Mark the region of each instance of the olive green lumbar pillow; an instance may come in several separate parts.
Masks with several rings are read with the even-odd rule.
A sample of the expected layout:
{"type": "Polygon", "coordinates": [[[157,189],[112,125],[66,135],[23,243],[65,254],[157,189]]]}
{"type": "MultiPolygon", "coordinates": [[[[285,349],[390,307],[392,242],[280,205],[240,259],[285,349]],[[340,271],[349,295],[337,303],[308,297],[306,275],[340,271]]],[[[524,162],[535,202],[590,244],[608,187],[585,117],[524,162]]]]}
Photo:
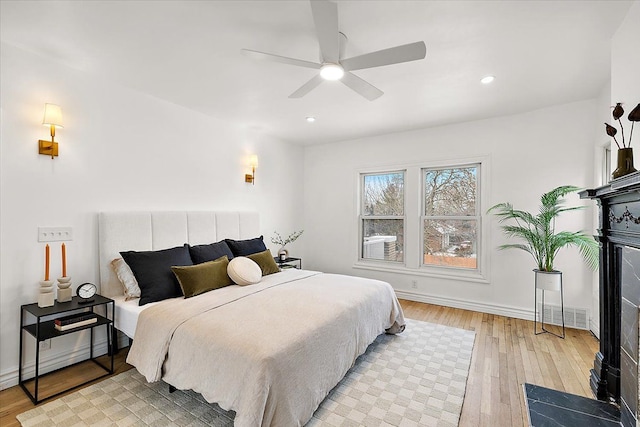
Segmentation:
{"type": "Polygon", "coordinates": [[[276,263],[269,249],[265,251],[253,254],[247,256],[247,258],[251,259],[259,265],[262,272],[262,276],[264,276],[279,272],[280,272],[280,269],[276,263]]]}
{"type": "Polygon", "coordinates": [[[175,275],[183,291],[185,298],[187,298],[202,294],[212,290],[224,287],[233,284],[227,273],[227,267],[229,263],[227,256],[223,256],[215,260],[191,266],[172,266],[171,269],[175,275]]]}

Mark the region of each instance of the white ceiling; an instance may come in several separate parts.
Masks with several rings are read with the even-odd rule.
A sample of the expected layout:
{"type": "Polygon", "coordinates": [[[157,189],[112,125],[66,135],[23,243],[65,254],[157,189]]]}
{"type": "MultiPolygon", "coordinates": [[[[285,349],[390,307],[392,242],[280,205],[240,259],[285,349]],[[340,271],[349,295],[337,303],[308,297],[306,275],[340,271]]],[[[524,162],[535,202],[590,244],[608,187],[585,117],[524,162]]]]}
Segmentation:
{"type": "Polygon", "coordinates": [[[552,105],[595,97],[610,77],[610,40],[631,5],[631,1],[338,1],[339,29],[348,36],[345,58],[421,40],[427,44],[427,56],[424,60],[353,72],[386,93],[374,102],[366,100],[339,82],[325,82],[302,99],[288,99],[288,95],[314,76],[315,70],[255,60],[239,54],[242,47],[312,61],[319,62],[318,44],[308,1],[1,1],[0,40],[55,59],[71,66],[185,107],[257,131],[300,144],[331,142],[521,112],[552,105]],[[497,79],[492,85],[481,85],[479,79],[492,73],[497,79]],[[304,117],[315,116],[318,120],[310,125],[304,117]]]}

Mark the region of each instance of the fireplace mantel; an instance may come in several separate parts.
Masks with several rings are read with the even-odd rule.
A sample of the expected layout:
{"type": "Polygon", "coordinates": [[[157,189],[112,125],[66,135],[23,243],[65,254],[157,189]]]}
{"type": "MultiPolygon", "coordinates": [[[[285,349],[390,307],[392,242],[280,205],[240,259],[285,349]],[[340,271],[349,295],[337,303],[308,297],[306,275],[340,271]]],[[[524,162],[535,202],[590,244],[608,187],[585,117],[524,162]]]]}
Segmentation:
{"type": "Polygon", "coordinates": [[[599,206],[599,219],[597,240],[600,244],[599,285],[600,331],[600,350],[595,356],[594,367],[591,371],[590,382],[594,394],[599,400],[612,401],[620,404],[622,424],[626,426],[635,426],[638,416],[638,307],[640,303],[640,280],[634,269],[640,270],[640,171],[612,181],[609,185],[581,192],[581,198],[595,199],[599,206]]]}

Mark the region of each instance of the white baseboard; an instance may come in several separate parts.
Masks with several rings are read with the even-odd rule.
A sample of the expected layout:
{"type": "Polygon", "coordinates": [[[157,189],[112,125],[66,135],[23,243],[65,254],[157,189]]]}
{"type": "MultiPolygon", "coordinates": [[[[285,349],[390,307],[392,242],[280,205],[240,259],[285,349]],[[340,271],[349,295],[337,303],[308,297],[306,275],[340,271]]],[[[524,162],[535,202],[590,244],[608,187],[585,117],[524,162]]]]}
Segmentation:
{"type": "MultiPolygon", "coordinates": [[[[396,290],[395,292],[398,298],[437,305],[462,309],[484,313],[492,314],[533,321],[535,314],[534,310],[525,309],[495,304],[478,303],[454,298],[442,297],[407,291],[396,290]]],[[[589,329],[597,337],[599,337],[599,327],[590,317],[589,322],[589,329]]]]}
{"type": "MultiPolygon", "coordinates": [[[[40,374],[53,371],[84,360],[88,359],[90,354],[90,346],[86,344],[81,347],[68,352],[49,353],[40,351],[40,374]]],[[[0,373],[0,390],[2,390],[18,385],[18,368],[16,367],[8,371],[0,373]]],[[[35,360],[31,360],[26,363],[23,368],[23,378],[30,378],[34,376],[35,372],[35,360]]],[[[107,340],[104,339],[94,344],[94,354],[101,355],[107,353],[107,340]]],[[[121,332],[117,331],[118,337],[118,348],[123,348],[129,346],[129,338],[121,332]]]]}
{"type": "Polygon", "coordinates": [[[599,339],[600,338],[600,334],[599,321],[595,320],[592,318],[589,323],[590,325],[590,330],[595,336],[595,337],[599,339]]]}
{"type": "Polygon", "coordinates": [[[452,298],[435,296],[407,291],[396,290],[395,292],[398,298],[414,301],[462,309],[474,311],[533,321],[534,319],[534,310],[524,309],[501,305],[480,303],[464,300],[452,298]]]}
{"type": "MultiPolygon", "coordinates": [[[[40,363],[39,370],[41,376],[44,373],[50,372],[81,361],[88,359],[90,354],[90,346],[87,344],[68,352],[60,352],[52,354],[48,354],[42,351],[40,353],[40,363]]],[[[18,384],[18,366],[10,370],[0,374],[0,391],[18,384]]],[[[23,378],[32,378],[35,374],[35,360],[31,360],[24,364],[22,372],[23,378]]],[[[107,339],[94,343],[94,354],[101,355],[107,353],[107,339]]]]}

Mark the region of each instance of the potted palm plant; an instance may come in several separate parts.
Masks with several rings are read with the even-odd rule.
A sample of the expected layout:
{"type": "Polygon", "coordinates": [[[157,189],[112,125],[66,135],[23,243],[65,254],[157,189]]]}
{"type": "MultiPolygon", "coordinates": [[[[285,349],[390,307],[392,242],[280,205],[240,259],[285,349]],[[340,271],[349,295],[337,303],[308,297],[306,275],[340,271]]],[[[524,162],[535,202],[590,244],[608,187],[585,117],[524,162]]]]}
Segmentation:
{"type": "Polygon", "coordinates": [[[540,208],[537,214],[515,209],[510,203],[500,203],[490,208],[488,212],[493,213],[499,218],[500,222],[514,221],[501,227],[508,237],[518,239],[522,242],[501,245],[498,249],[518,249],[528,252],[534,259],[537,265],[535,270],[537,287],[544,290],[560,290],[562,273],[554,268],[555,258],[560,249],[569,246],[577,247],[584,259],[591,268],[597,268],[598,262],[598,244],[593,237],[582,231],[555,231],[555,220],[563,212],[583,209],[585,206],[563,207],[563,197],[568,194],[580,190],[576,186],[560,186],[542,195],[540,208]]]}

